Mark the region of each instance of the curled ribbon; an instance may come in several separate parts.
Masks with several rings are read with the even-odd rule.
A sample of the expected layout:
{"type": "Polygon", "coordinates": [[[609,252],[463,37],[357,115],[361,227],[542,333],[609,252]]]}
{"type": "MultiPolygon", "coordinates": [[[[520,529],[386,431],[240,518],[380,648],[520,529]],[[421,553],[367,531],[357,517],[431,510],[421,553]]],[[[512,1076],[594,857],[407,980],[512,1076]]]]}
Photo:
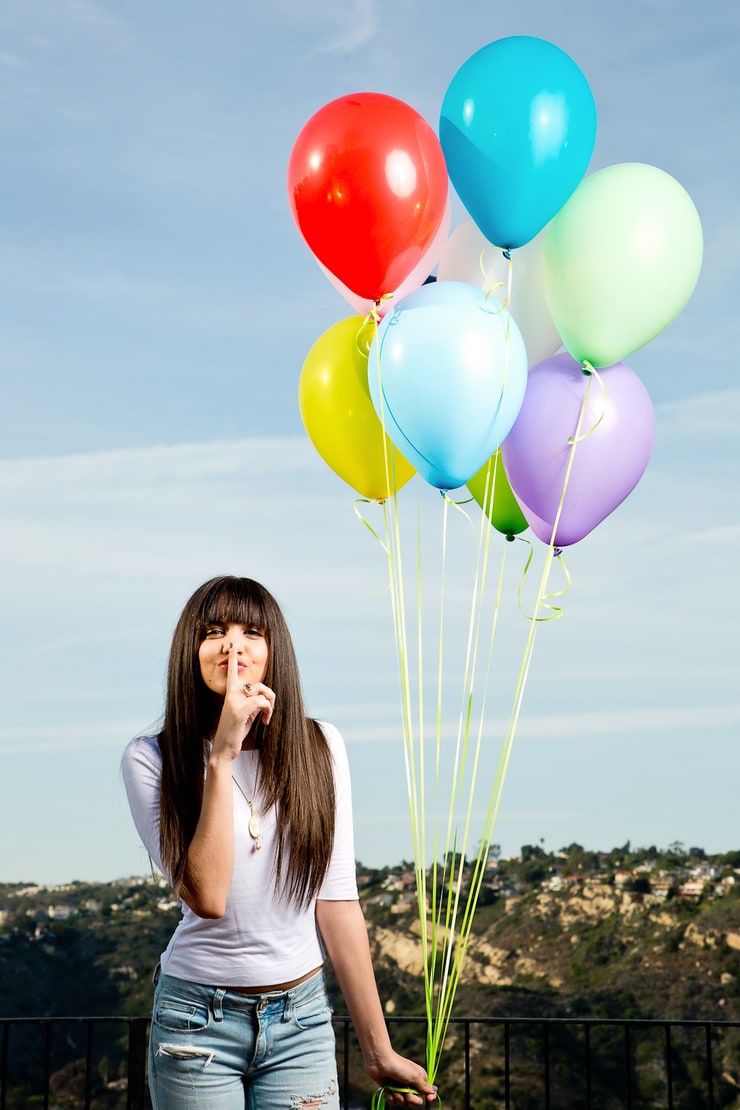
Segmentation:
{"type": "Polygon", "coordinates": [[[552,557],[557,559],[566,580],[566,584],[562,589],[542,594],[537,609],[541,608],[551,610],[550,616],[539,616],[526,612],[522,600],[522,595],[525,583],[534,554],[534,548],[529,540],[520,536],[516,537],[512,536],[511,539],[517,539],[529,546],[530,550],[520,578],[517,595],[519,609],[529,621],[544,622],[561,618],[563,614],[563,608],[550,604],[552,599],[565,596],[569,591],[572,584],[572,579],[564,560],[561,548],[553,548],[552,557]]]}

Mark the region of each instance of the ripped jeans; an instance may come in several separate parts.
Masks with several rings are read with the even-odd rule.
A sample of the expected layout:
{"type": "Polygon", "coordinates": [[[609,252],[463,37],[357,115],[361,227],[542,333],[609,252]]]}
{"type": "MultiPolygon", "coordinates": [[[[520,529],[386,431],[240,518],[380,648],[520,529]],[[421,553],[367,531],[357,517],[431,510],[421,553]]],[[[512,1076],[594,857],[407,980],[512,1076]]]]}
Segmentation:
{"type": "Polygon", "coordinates": [[[248,996],[224,989],[199,985],[160,973],[155,990],[149,1051],[149,1083],[154,1110],[318,1110],[338,1110],[339,1102],[332,1011],[326,993],[323,971],[318,973],[291,990],[248,996]]]}

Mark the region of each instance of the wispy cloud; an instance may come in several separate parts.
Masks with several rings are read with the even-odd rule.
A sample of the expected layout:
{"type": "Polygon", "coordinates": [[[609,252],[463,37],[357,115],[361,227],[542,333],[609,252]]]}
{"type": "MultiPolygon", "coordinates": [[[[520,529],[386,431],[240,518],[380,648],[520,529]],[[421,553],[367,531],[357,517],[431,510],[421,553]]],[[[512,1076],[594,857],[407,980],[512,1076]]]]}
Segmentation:
{"type": "MultiPolygon", "coordinates": [[[[44,752],[72,752],[86,750],[98,750],[107,747],[120,751],[123,738],[132,737],[140,732],[142,722],[133,720],[117,721],[104,720],[93,723],[83,723],[76,726],[54,726],[27,728],[20,727],[12,731],[13,741],[5,742],[0,733],[0,758],[26,756],[33,758],[44,752]]],[[[3,730],[8,735],[11,730],[3,730]]]]}
{"type": "MultiPolygon", "coordinates": [[[[656,408],[660,438],[669,438],[683,437],[693,441],[697,437],[704,438],[705,447],[711,451],[713,436],[729,436],[736,434],[740,421],[740,389],[727,389],[715,391],[708,390],[691,397],[659,404],[656,408]]],[[[722,450],[726,444],[716,444],[722,450]]]]}
{"type": "MultiPolygon", "coordinates": [[[[591,738],[606,736],[685,731],[699,732],[715,729],[740,728],[740,705],[711,705],[686,708],[673,705],[647,707],[643,709],[557,714],[526,713],[521,717],[516,730],[520,738],[553,740],[591,738]]],[[[373,723],[346,730],[346,740],[351,744],[401,743],[399,723],[373,723]]],[[[484,729],[486,747],[490,747],[492,737],[504,738],[510,719],[498,718],[489,721],[484,729]]],[[[440,728],[440,738],[446,748],[458,737],[455,723],[447,721],[440,728]]],[[[428,728],[426,742],[428,752],[434,749],[435,732],[428,728]]],[[[414,741],[418,751],[419,741],[417,736],[414,741]]]]}
{"type": "MultiPolygon", "coordinates": [[[[577,816],[577,811],[571,810],[541,810],[535,811],[518,810],[514,811],[501,811],[496,819],[500,822],[527,820],[531,821],[568,819],[577,816]]],[[[392,826],[406,829],[410,823],[408,813],[396,813],[380,813],[364,814],[357,818],[355,823],[364,827],[373,826],[392,826]]],[[[446,821],[449,813],[440,811],[427,814],[429,823],[446,821]]],[[[471,812],[471,821],[480,823],[485,822],[488,814],[484,811],[471,812]]]]}
{"type": "Polygon", "coordinates": [[[376,0],[355,0],[351,6],[344,4],[339,6],[336,23],[340,24],[329,38],[317,46],[316,53],[354,53],[366,47],[375,37],[379,30],[379,6],[376,0]]]}

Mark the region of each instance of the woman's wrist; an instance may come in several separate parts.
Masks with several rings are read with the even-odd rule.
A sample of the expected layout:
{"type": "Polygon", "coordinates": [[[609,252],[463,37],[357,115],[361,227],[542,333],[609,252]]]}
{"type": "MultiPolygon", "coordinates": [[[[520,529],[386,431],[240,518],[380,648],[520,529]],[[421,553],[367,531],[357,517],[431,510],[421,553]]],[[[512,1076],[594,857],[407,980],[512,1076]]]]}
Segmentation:
{"type": "Polygon", "coordinates": [[[207,763],[207,773],[217,775],[220,773],[230,776],[231,774],[233,761],[235,757],[231,747],[227,745],[223,747],[214,745],[209,755],[207,763]]]}

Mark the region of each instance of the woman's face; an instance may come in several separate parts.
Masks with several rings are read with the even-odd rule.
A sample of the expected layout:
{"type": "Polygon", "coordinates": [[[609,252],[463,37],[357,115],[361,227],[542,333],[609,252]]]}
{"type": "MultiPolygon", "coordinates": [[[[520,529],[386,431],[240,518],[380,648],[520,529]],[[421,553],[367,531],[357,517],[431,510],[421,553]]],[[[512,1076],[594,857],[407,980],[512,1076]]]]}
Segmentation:
{"type": "Polygon", "coordinates": [[[269,654],[265,631],[254,626],[227,622],[214,622],[206,626],[205,636],[199,648],[199,659],[201,675],[207,687],[222,698],[226,691],[229,650],[230,643],[237,654],[239,680],[242,684],[262,682],[266,673],[269,654]]]}

